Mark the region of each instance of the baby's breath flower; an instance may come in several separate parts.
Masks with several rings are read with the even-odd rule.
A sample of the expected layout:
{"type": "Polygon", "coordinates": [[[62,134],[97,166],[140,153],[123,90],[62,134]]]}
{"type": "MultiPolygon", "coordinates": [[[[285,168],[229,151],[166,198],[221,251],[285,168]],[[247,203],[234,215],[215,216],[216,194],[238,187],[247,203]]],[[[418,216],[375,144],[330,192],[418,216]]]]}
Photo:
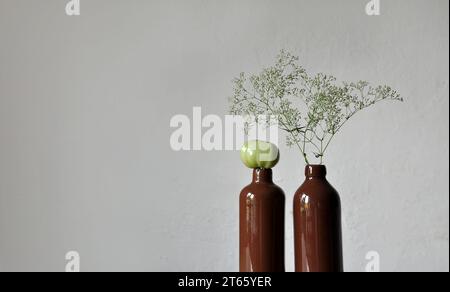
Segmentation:
{"type": "MultiPolygon", "coordinates": [[[[338,84],[335,77],[321,73],[314,75],[308,75],[305,69],[298,64],[299,58],[288,52],[282,50],[278,56],[274,65],[264,69],[259,74],[247,76],[244,72],[233,80],[234,88],[234,93],[230,100],[230,113],[236,115],[250,116],[273,115],[277,116],[280,129],[287,133],[286,142],[288,146],[297,146],[308,165],[311,154],[319,159],[322,165],[324,155],[334,137],[348,120],[358,112],[371,106],[383,100],[403,101],[400,95],[390,87],[385,85],[373,87],[366,81],[362,81],[338,84]]],[[[248,122],[247,127],[254,126],[248,122]]]]}

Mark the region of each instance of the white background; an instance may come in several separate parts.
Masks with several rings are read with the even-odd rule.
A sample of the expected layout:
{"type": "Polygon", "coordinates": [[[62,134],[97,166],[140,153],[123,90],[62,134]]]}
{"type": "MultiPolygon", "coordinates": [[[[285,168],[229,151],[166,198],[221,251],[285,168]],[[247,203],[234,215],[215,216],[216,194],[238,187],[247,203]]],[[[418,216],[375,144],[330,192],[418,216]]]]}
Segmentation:
{"type": "MultiPolygon", "coordinates": [[[[355,117],[335,140],[326,159],[330,181],[342,196],[345,266],[347,271],[363,271],[366,264],[365,254],[373,249],[380,252],[382,271],[448,271],[449,267],[449,59],[448,0],[381,0],[381,16],[371,18],[365,14],[366,0],[258,0],[150,0],[81,0],[81,17],[65,16],[65,0],[0,0],[0,271],[64,271],[66,251],[77,250],[81,255],[81,269],[85,271],[237,271],[238,264],[238,193],[250,180],[251,172],[243,167],[236,152],[173,152],[169,145],[171,117],[176,114],[191,115],[193,106],[202,106],[204,114],[226,115],[227,98],[232,92],[231,79],[242,71],[252,72],[272,63],[278,51],[285,47],[301,56],[301,62],[311,73],[327,72],[343,80],[367,79],[377,84],[388,84],[399,90],[406,99],[405,103],[381,104],[355,117]]],[[[297,151],[281,147],[282,160],[275,170],[276,182],[285,190],[287,199],[286,260],[288,270],[293,270],[292,196],[302,182],[304,165],[297,151]]]]}

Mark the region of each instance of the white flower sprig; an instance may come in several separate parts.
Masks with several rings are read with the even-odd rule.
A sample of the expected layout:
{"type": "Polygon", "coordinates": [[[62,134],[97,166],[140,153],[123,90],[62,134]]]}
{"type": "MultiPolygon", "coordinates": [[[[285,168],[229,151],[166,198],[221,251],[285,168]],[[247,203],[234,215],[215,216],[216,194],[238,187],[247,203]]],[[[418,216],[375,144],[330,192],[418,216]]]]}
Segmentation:
{"type": "Polygon", "coordinates": [[[283,50],[277,57],[275,65],[264,69],[259,74],[247,76],[244,72],[233,80],[234,88],[234,93],[230,100],[230,113],[236,115],[251,116],[255,117],[267,115],[277,116],[279,128],[287,133],[287,146],[298,146],[306,163],[310,163],[311,154],[318,158],[322,165],[324,155],[334,137],[350,118],[360,111],[384,100],[403,101],[400,95],[389,86],[380,86],[374,87],[365,81],[337,84],[335,77],[321,73],[312,76],[308,75],[305,69],[298,64],[299,58],[283,50]]]}

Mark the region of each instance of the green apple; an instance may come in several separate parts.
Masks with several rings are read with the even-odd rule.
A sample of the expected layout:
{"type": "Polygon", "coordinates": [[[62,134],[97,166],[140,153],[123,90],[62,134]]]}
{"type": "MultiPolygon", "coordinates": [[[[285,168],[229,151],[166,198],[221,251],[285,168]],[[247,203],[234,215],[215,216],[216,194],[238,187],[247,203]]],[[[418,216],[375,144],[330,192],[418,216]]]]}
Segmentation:
{"type": "Polygon", "coordinates": [[[257,140],[253,141],[249,141],[244,144],[241,150],[240,155],[242,162],[249,168],[255,169],[257,168],[266,169],[270,169],[274,167],[278,162],[280,157],[279,150],[276,145],[268,142],[260,141],[257,140]]]}

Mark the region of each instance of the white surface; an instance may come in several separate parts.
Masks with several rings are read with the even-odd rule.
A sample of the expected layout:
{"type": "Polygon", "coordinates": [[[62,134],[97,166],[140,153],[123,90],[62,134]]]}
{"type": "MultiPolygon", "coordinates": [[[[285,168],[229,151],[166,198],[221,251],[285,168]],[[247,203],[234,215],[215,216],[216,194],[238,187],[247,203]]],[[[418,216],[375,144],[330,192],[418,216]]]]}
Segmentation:
{"type": "MultiPolygon", "coordinates": [[[[255,71],[272,62],[279,49],[288,48],[300,54],[305,67],[312,72],[326,71],[342,80],[368,79],[376,83],[389,84],[400,91],[407,100],[404,104],[381,104],[354,118],[334,142],[327,156],[329,179],[342,196],[346,271],[364,271],[366,252],[373,250],[380,252],[382,271],[449,271],[449,141],[448,0],[382,0],[381,17],[370,17],[365,14],[365,0],[327,1],[172,0],[156,1],[81,1],[81,17],[67,17],[64,12],[66,1],[0,0],[0,271],[64,271],[66,251],[75,250],[81,254],[81,269],[85,271],[236,271],[238,266],[238,193],[251,179],[234,152],[172,152],[169,145],[171,117],[176,114],[191,114],[193,106],[202,106],[204,114],[226,114],[228,97],[231,93],[231,79],[242,71],[255,71]]],[[[282,148],[282,160],[275,170],[276,180],[287,194],[287,268],[293,270],[293,253],[291,207],[293,194],[303,180],[303,162],[296,151],[282,148]]]]}

